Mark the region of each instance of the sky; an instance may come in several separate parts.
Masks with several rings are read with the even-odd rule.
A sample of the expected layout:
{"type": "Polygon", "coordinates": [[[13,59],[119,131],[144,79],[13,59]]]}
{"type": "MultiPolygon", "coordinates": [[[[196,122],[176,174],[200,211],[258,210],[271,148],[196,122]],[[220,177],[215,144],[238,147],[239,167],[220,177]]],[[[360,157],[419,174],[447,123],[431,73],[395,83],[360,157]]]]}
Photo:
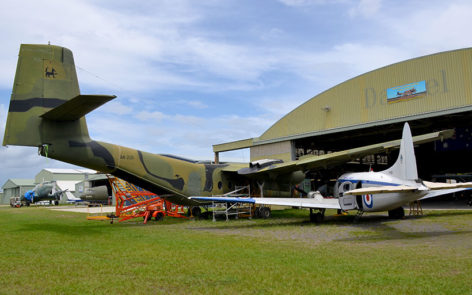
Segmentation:
{"type": "MultiPolygon", "coordinates": [[[[92,139],[121,145],[149,152],[174,154],[200,160],[213,159],[212,145],[259,136],[288,112],[320,93],[348,79],[383,66],[424,55],[472,46],[472,36],[466,32],[472,25],[472,2],[457,0],[444,1],[328,0],[159,0],[151,1],[99,0],[38,1],[34,0],[8,0],[2,2],[0,17],[0,142],[3,137],[20,44],[32,43],[60,45],[73,50],[81,94],[110,94],[118,97],[86,116],[92,139]]],[[[0,151],[0,187],[10,178],[33,178],[42,168],[77,168],[68,164],[38,156],[35,147],[1,146],[0,151]]],[[[219,154],[222,161],[249,161],[249,151],[242,150],[219,154]]]]}

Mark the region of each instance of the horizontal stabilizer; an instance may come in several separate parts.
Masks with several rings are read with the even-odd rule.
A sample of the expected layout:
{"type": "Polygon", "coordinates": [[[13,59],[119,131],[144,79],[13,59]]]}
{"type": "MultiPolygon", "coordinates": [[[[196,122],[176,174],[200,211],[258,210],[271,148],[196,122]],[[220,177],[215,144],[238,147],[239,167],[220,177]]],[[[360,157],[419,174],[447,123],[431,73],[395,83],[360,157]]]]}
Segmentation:
{"type": "Polygon", "coordinates": [[[417,191],[418,189],[419,188],[415,187],[404,185],[401,185],[397,186],[387,186],[369,187],[356,189],[348,191],[343,193],[343,195],[360,195],[373,194],[392,193],[413,191],[417,191]]]}
{"type": "Polygon", "coordinates": [[[117,97],[113,95],[79,95],[54,108],[41,115],[42,118],[58,121],[72,121],[77,120],[109,101],[117,97]]]}

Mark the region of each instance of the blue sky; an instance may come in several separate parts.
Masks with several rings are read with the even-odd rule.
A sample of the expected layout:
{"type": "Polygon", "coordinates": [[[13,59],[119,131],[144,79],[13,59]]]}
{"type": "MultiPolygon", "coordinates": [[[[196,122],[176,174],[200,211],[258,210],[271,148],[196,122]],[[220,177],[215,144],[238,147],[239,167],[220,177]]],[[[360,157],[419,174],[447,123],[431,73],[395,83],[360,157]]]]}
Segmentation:
{"type": "MultiPolygon", "coordinates": [[[[195,1],[186,0],[158,1],[33,1],[17,0],[3,2],[0,17],[2,44],[0,51],[0,140],[2,140],[20,43],[48,43],[64,46],[73,51],[82,94],[115,94],[116,99],[87,116],[91,136],[95,139],[156,153],[170,153],[197,159],[213,159],[212,144],[259,136],[286,113],[317,94],[348,79],[382,66],[427,54],[471,46],[472,40],[467,31],[472,25],[472,3],[468,1],[434,1],[329,0],[195,1]]],[[[43,168],[73,166],[37,156],[36,148],[0,147],[0,186],[9,178],[31,178],[43,168]]],[[[222,160],[250,160],[247,150],[221,154],[222,160]]]]}

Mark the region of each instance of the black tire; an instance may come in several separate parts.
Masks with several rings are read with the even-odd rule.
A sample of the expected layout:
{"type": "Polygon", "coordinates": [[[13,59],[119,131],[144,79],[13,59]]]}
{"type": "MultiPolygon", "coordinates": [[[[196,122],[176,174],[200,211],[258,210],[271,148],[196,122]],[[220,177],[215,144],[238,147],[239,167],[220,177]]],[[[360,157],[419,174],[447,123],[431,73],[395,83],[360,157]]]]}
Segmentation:
{"type": "Polygon", "coordinates": [[[254,211],[254,217],[256,218],[260,218],[261,216],[261,207],[256,207],[254,211]]]}
{"type": "Polygon", "coordinates": [[[192,207],[191,211],[193,216],[193,217],[197,218],[201,216],[201,208],[197,206],[198,207],[192,207]]]}
{"type": "Polygon", "coordinates": [[[156,221],[159,221],[163,219],[164,218],[164,214],[162,212],[158,212],[155,218],[156,221]]]}
{"type": "Polygon", "coordinates": [[[205,219],[209,220],[207,219],[212,219],[213,217],[213,212],[211,211],[206,211],[202,213],[201,214],[201,218],[205,219]]]}
{"type": "Polygon", "coordinates": [[[261,207],[260,210],[261,217],[265,219],[270,218],[271,214],[271,211],[269,207],[261,207]]]}
{"type": "Polygon", "coordinates": [[[324,219],[324,215],[320,212],[316,212],[318,213],[310,214],[310,221],[317,224],[321,223],[324,219]]]}
{"type": "Polygon", "coordinates": [[[389,210],[388,213],[389,218],[394,219],[401,219],[405,216],[404,209],[401,207],[391,210],[389,210]]]}

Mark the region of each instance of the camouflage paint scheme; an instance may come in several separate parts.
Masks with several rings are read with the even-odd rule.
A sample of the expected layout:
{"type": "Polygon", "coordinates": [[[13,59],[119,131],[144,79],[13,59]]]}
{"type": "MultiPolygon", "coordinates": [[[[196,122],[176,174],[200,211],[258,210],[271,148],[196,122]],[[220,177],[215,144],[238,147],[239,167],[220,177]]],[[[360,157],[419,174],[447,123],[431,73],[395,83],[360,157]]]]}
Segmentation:
{"type": "MultiPolygon", "coordinates": [[[[81,95],[79,88],[72,52],[66,48],[57,46],[22,44],[21,46],[6,126],[3,145],[17,145],[38,147],[40,155],[114,175],[167,198],[174,203],[193,206],[202,204],[197,201],[188,199],[189,196],[206,196],[219,195],[232,191],[235,185],[246,185],[251,184],[251,188],[258,188],[257,183],[264,183],[264,196],[289,197],[292,191],[291,187],[304,179],[305,173],[308,169],[325,169],[332,165],[345,162],[357,157],[374,153],[397,146],[399,141],[391,142],[319,156],[314,156],[295,161],[273,164],[241,173],[249,165],[245,163],[225,163],[220,164],[193,161],[170,155],[154,154],[108,143],[92,140],[89,136],[85,115],[116,97],[109,95],[81,95]]],[[[445,134],[429,134],[422,140],[433,140],[445,134]]]]}
{"type": "Polygon", "coordinates": [[[196,205],[200,203],[186,198],[192,195],[219,195],[234,189],[235,184],[247,184],[247,178],[238,176],[236,170],[247,166],[247,164],[223,164],[201,163],[169,155],[158,155],[121,146],[93,140],[89,136],[85,116],[89,112],[116,97],[105,95],[80,95],[79,87],[72,53],[69,49],[57,46],[23,44],[21,46],[8,115],[3,145],[37,146],[41,155],[80,166],[112,174],[161,195],[167,195],[175,203],[187,205],[196,205]],[[223,173],[222,168],[230,168],[233,172],[223,173]]]}

